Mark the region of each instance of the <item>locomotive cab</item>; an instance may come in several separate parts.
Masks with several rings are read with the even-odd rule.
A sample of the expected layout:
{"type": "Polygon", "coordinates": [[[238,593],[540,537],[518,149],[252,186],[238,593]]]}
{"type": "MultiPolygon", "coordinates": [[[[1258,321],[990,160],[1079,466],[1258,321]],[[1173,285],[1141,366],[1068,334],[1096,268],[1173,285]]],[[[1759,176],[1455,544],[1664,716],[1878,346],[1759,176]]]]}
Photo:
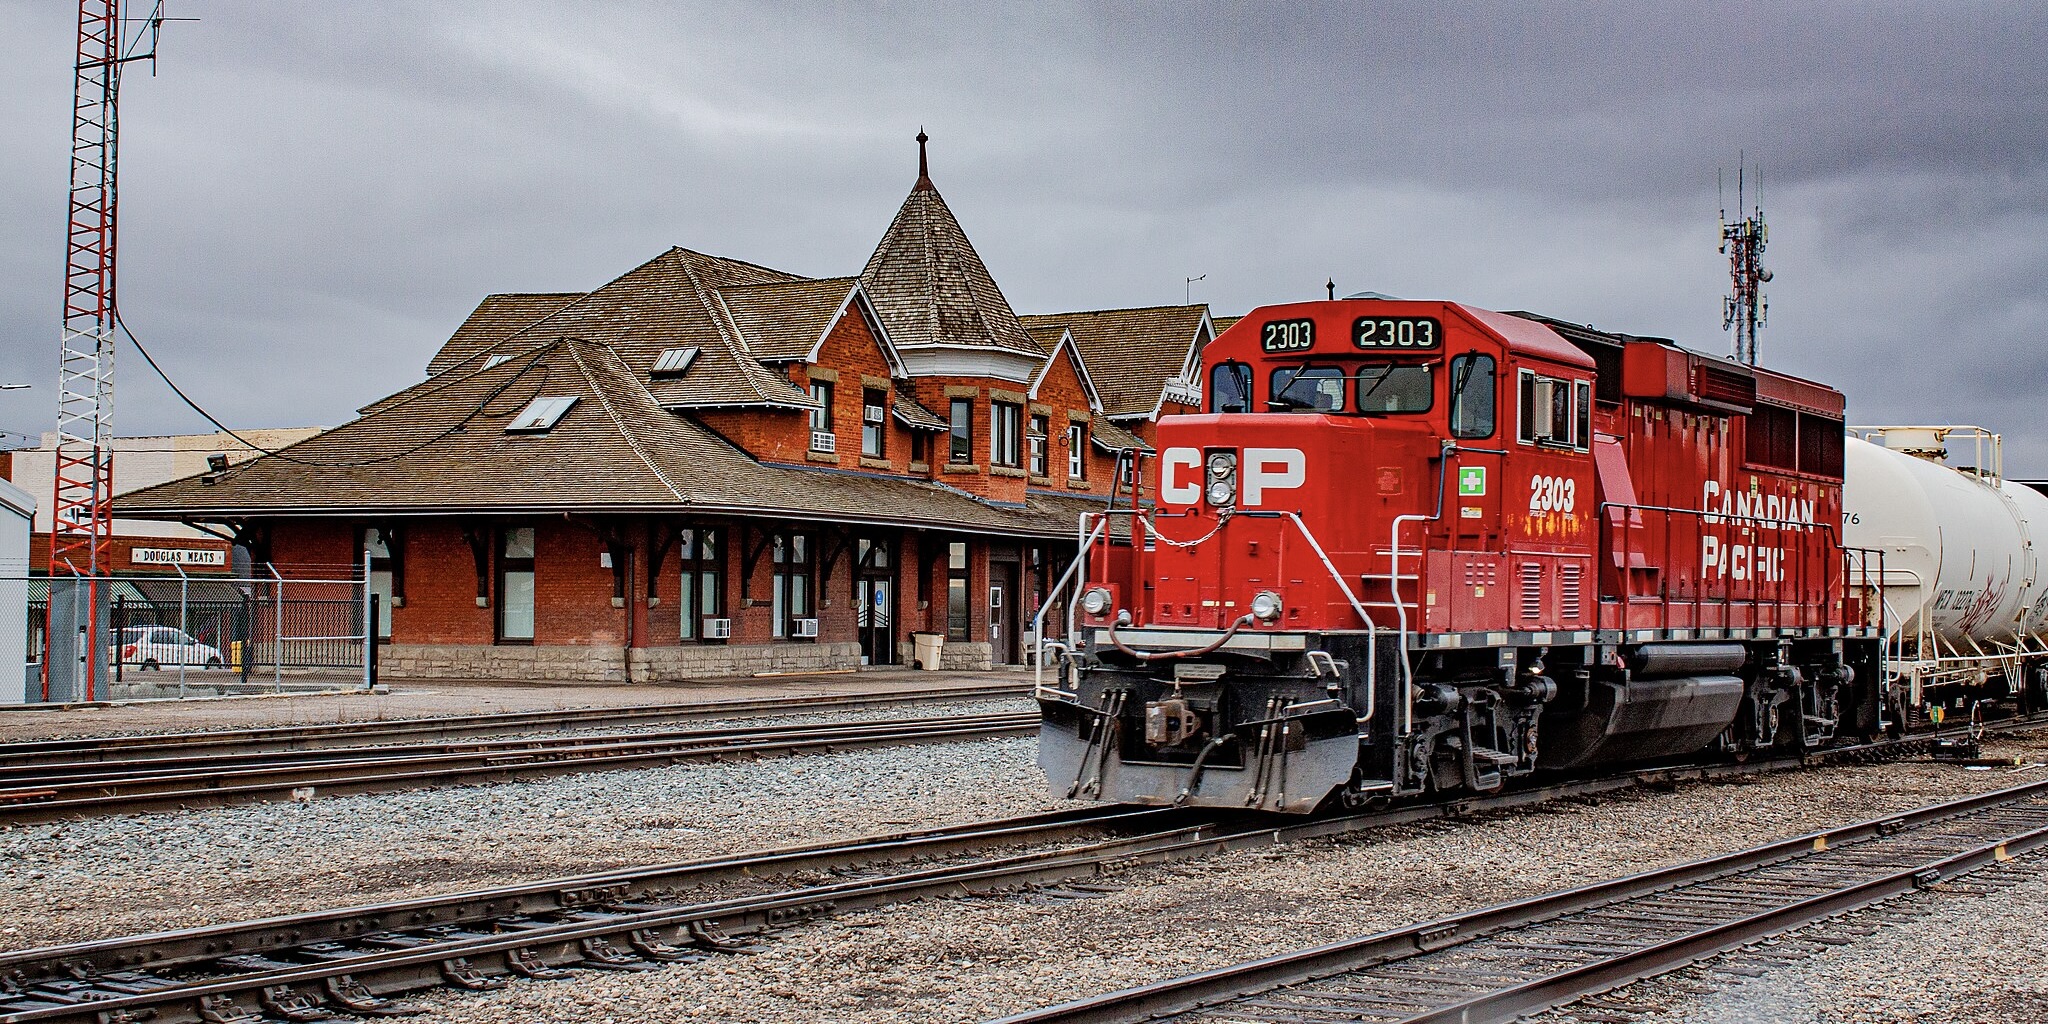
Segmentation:
{"type": "MultiPolygon", "coordinates": [[[[1839,628],[1798,617],[1847,619],[1826,578],[1840,558],[1785,553],[1787,529],[1813,531],[1813,520],[1710,514],[1645,502],[1712,477],[1729,452],[1726,422],[1681,412],[1669,393],[1623,401],[1622,366],[1648,382],[1663,362],[1624,359],[1615,335],[1605,403],[1595,357],[1544,322],[1452,303],[1356,299],[1264,307],[1245,318],[1206,349],[1204,412],[1160,421],[1157,506],[1130,512],[1130,577],[1084,582],[1075,600],[1077,651],[1057,686],[1041,688],[1041,763],[1055,792],[1094,799],[1308,811],[1325,802],[1447,790],[1488,791],[1533,771],[1685,753],[1728,739],[1745,714],[1767,716],[1745,743],[1777,742],[1781,715],[1832,722],[1821,688],[1850,677],[1836,648],[1801,646],[1804,670],[1760,645],[1700,642],[1759,637],[1767,599],[1772,626],[1839,628]],[[1663,409],[1699,447],[1690,466],[1645,477],[1648,495],[1639,495],[1629,447],[1661,451],[1663,409]],[[1645,440],[1634,426],[1656,402],[1659,427],[1645,440]],[[1775,679],[1768,707],[1753,708],[1760,679],[1775,679]],[[1739,549],[1744,570],[1731,582],[1726,569],[1739,549]],[[1811,699],[1778,692],[1811,681],[1811,699]],[[1680,629],[1674,598],[1692,615],[1680,629]]],[[[1646,343],[1660,361],[1683,349],[1646,343]]]]}

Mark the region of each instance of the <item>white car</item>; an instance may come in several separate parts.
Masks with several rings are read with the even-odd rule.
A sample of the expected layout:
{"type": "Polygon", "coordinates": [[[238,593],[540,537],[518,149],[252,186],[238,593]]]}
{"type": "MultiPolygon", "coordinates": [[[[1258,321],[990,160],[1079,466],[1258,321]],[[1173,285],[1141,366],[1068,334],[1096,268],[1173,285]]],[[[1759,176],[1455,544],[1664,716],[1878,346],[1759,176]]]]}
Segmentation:
{"type": "Polygon", "coordinates": [[[146,670],[154,670],[166,665],[217,668],[224,664],[219,648],[198,642],[178,628],[163,626],[141,626],[122,629],[118,658],[124,664],[137,665],[146,670]]]}

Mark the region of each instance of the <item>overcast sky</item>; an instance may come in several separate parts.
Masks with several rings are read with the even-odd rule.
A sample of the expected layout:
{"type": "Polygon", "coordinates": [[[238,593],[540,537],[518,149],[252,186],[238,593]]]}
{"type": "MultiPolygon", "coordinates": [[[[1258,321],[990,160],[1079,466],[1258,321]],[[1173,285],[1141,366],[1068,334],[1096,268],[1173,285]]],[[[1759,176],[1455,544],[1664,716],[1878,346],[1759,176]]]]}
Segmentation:
{"type": "MultiPolygon", "coordinates": [[[[1179,302],[1185,285],[1220,312],[1359,289],[1527,310],[1725,353],[1715,177],[1744,151],[1762,167],[1772,270],[1763,361],[1843,387],[1853,422],[1979,422],[2006,433],[2010,474],[2048,476],[2048,28],[2048,5],[1939,4],[1684,5],[1685,15],[1594,5],[894,5],[304,4],[171,0],[171,15],[157,77],[133,65],[121,94],[121,299],[126,320],[195,397],[235,427],[327,424],[420,377],[429,355],[486,292],[591,289],[675,244],[815,276],[857,273],[915,177],[915,131],[932,133],[932,175],[1020,313],[1179,302]]],[[[75,25],[68,3],[0,0],[0,377],[36,387],[0,393],[0,429],[33,433],[53,425],[75,25]]],[[[115,424],[123,435],[208,430],[125,348],[115,424]]]]}

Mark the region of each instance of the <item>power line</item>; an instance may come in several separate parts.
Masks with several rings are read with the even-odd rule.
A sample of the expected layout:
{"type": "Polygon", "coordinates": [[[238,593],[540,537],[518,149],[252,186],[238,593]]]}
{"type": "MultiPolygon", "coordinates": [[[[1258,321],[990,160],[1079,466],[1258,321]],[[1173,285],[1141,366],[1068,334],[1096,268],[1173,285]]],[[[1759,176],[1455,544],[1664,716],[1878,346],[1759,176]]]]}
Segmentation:
{"type": "Polygon", "coordinates": [[[257,444],[230,428],[187,394],[157,362],[128,326],[116,306],[113,321],[147,363],[181,401],[221,431],[262,455],[233,467],[230,471],[248,468],[266,457],[317,468],[352,468],[391,462],[415,454],[464,429],[470,421],[482,415],[503,416],[511,413],[489,414],[486,409],[537,365],[542,371],[542,376],[528,402],[546,386],[550,370],[538,358],[560,344],[561,340],[545,344],[527,353],[530,358],[502,383],[493,388],[484,398],[448,428],[410,448],[398,452],[361,460],[327,461],[304,459],[257,444]]]}

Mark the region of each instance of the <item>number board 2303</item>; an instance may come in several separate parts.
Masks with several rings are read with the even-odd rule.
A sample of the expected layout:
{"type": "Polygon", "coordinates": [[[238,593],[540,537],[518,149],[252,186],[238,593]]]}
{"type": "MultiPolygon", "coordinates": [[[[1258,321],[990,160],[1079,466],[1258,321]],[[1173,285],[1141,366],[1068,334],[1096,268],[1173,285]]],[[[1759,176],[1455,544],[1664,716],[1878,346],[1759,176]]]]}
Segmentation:
{"type": "Polygon", "coordinates": [[[1354,322],[1352,334],[1355,347],[1364,350],[1431,350],[1442,346],[1442,327],[1440,321],[1432,317],[1361,317],[1354,322]]]}
{"type": "Polygon", "coordinates": [[[1312,319],[1300,318],[1267,322],[1263,326],[1261,337],[1262,350],[1269,353],[1307,351],[1314,346],[1315,323],[1312,319]]]}

